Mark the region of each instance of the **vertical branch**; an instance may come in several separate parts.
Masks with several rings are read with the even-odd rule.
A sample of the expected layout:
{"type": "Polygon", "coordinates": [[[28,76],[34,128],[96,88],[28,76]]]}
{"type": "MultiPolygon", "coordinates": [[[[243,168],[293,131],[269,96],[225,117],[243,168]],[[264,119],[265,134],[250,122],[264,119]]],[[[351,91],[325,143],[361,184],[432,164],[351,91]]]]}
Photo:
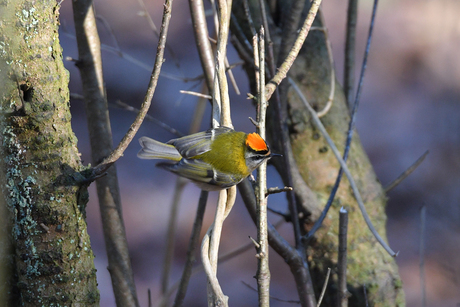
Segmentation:
{"type": "Polygon", "coordinates": [[[168,223],[168,228],[166,236],[166,247],[164,255],[164,258],[161,275],[161,294],[164,295],[168,291],[169,285],[169,277],[171,266],[173,261],[174,251],[175,236],[177,225],[177,212],[181,196],[183,192],[185,186],[187,182],[185,178],[179,177],[176,181],[176,185],[174,191],[174,195],[170,211],[170,215],[168,223]]]}
{"type": "Polygon", "coordinates": [[[201,191],[200,197],[198,205],[195,219],[187,252],[187,259],[182,275],[180,282],[178,291],[177,291],[173,307],[178,307],[183,305],[183,301],[185,297],[189,280],[192,273],[192,267],[195,260],[195,250],[198,243],[199,238],[202,226],[206,205],[209,192],[205,191],[201,191]]]}
{"type": "MultiPolygon", "coordinates": [[[[236,187],[232,187],[227,190],[220,191],[216,212],[213,224],[211,225],[203,239],[201,252],[203,264],[208,280],[208,305],[213,306],[221,304],[225,306],[228,304],[228,298],[223,293],[217,279],[217,268],[218,252],[223,222],[230,211],[234,203],[236,195],[236,187]]],[[[225,67],[226,45],[228,40],[231,6],[232,0],[219,0],[217,13],[218,17],[218,33],[216,61],[213,90],[212,123],[213,128],[220,126],[225,126],[233,128],[230,113],[230,105],[227,80],[225,73],[225,67]]]]}
{"type": "MultiPolygon", "coordinates": [[[[258,222],[257,226],[258,234],[258,265],[257,278],[259,298],[259,306],[269,307],[269,293],[270,281],[268,237],[267,202],[267,198],[266,193],[267,189],[266,184],[267,166],[266,161],[259,166],[257,180],[257,210],[258,222]]],[[[264,27],[262,26],[259,33],[258,46],[254,46],[254,50],[258,50],[258,58],[259,62],[255,63],[259,70],[258,103],[258,122],[257,131],[264,140],[266,137],[265,133],[267,102],[265,95],[265,38],[264,27]]]]}
{"type": "Polygon", "coordinates": [[[342,207],[339,212],[339,242],[338,265],[338,289],[339,294],[338,297],[338,307],[348,307],[348,296],[349,294],[347,288],[347,243],[348,221],[348,211],[342,207]]]}
{"type": "MultiPolygon", "coordinates": [[[[177,225],[177,209],[179,205],[179,201],[185,187],[187,180],[179,176],[176,180],[176,186],[174,190],[174,198],[171,206],[170,217],[168,222],[167,241],[167,245],[165,253],[161,281],[161,294],[165,297],[169,289],[169,274],[174,254],[175,232],[177,225]]],[[[190,134],[198,132],[201,121],[202,122],[206,101],[202,98],[200,98],[197,103],[189,131],[190,134]]],[[[191,262],[191,260],[187,258],[187,263],[184,269],[184,275],[187,268],[187,264],[191,262]]],[[[185,284],[185,291],[187,286],[188,278],[185,284]]],[[[208,193],[206,193],[206,201],[208,193]]],[[[197,220],[199,217],[197,214],[197,220]]],[[[201,222],[200,224],[200,230],[201,228],[201,222]]],[[[191,256],[188,253],[187,256],[191,256]]],[[[191,239],[192,241],[193,235],[191,239]]]]}
{"type": "Polygon", "coordinates": [[[344,75],[344,83],[343,87],[346,99],[350,110],[352,109],[352,105],[354,89],[354,76],[355,54],[356,29],[358,9],[357,8],[358,4],[358,0],[349,0],[348,5],[347,18],[346,35],[345,52],[344,75]]]}
{"type": "Polygon", "coordinates": [[[198,49],[198,52],[200,59],[209,93],[213,93],[213,86],[214,66],[212,49],[209,40],[206,20],[204,6],[202,0],[189,0],[189,2],[196,44],[198,49]]]}
{"type": "Polygon", "coordinates": [[[426,296],[425,273],[425,244],[426,222],[426,206],[421,207],[420,218],[421,223],[420,234],[420,244],[419,248],[420,260],[419,265],[420,275],[420,279],[422,298],[422,307],[426,307],[426,296]]]}
{"type": "MultiPolygon", "coordinates": [[[[213,98],[220,107],[219,113],[221,117],[220,121],[212,125],[218,124],[232,128],[233,126],[231,122],[230,108],[230,104],[228,92],[228,87],[225,69],[226,46],[227,44],[229,31],[231,7],[232,1],[230,0],[219,0],[218,3],[219,28],[217,44],[216,65],[216,72],[214,84],[214,93],[213,98]]],[[[217,111],[212,113],[213,115],[218,112],[217,111]]]]}
{"type": "MultiPolygon", "coordinates": [[[[91,0],[73,1],[73,8],[79,55],[77,66],[80,70],[82,80],[92,153],[92,159],[95,164],[100,162],[111,153],[113,145],[107,102],[105,95],[99,37],[97,31],[96,22],[91,0]]],[[[110,273],[117,306],[139,306],[129,254],[122,214],[121,202],[116,169],[113,167],[108,170],[107,175],[96,182],[97,190],[109,265],[108,269],[110,273]]]]}
{"type": "MultiPolygon", "coordinates": [[[[290,245],[269,222],[267,223],[268,239],[270,245],[286,262],[289,266],[295,280],[301,306],[306,307],[312,307],[316,306],[316,301],[312,282],[308,265],[304,256],[296,249],[290,246],[290,245]]],[[[244,179],[238,186],[241,195],[247,209],[250,214],[253,221],[257,224],[257,204],[253,188],[248,179],[244,179]]]]}

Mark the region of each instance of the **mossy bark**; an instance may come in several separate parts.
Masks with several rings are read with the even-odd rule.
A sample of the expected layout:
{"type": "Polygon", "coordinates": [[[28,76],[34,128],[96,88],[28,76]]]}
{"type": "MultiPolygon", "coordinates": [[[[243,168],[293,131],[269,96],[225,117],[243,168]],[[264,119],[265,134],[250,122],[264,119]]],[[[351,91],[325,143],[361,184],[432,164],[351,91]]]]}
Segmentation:
{"type": "MultiPolygon", "coordinates": [[[[362,217],[347,179],[344,178],[322,228],[318,232],[308,250],[308,259],[316,292],[319,293],[328,267],[335,268],[337,264],[338,248],[338,230],[339,210],[342,205],[349,211],[348,246],[348,288],[352,295],[349,300],[349,306],[365,306],[363,287],[367,289],[369,306],[405,306],[404,295],[395,260],[385,252],[372,235],[362,217]]],[[[317,207],[321,209],[325,205],[339,170],[339,164],[326,142],[314,125],[307,110],[296,94],[286,83],[282,83],[279,90],[281,104],[286,107],[287,117],[283,123],[288,128],[294,158],[303,180],[315,194],[318,201],[317,207]]],[[[322,110],[328,99],[331,83],[331,64],[328,57],[324,33],[320,31],[311,31],[288,75],[299,85],[310,104],[317,110],[322,110]]],[[[375,227],[382,237],[386,237],[386,216],[385,211],[386,197],[355,131],[347,166],[348,164],[360,191],[367,210],[375,227]]],[[[332,107],[321,120],[338,148],[343,152],[350,117],[343,91],[337,84],[332,107]]],[[[271,1],[271,6],[267,6],[270,31],[276,58],[285,46],[281,46],[285,18],[290,14],[289,8],[293,1],[271,1]]],[[[274,153],[279,143],[279,130],[276,123],[274,100],[268,109],[270,125],[269,131],[274,153]]],[[[243,0],[235,0],[233,12],[246,37],[250,37],[249,26],[243,10],[243,0]]],[[[317,213],[310,210],[316,206],[302,204],[299,210],[305,212],[304,225],[305,232],[314,224],[317,213]]],[[[336,306],[336,276],[335,275],[321,306],[336,306]]],[[[256,29],[260,28],[261,20],[258,0],[249,1],[253,21],[256,29]]],[[[246,66],[249,78],[253,79],[253,66],[248,62],[246,66]]],[[[307,4],[299,21],[302,23],[308,10],[307,4]]],[[[316,19],[314,26],[322,26],[316,19]]],[[[239,30],[233,24],[234,33],[239,30]]],[[[242,44],[241,36],[236,35],[242,44]]]]}
{"type": "Polygon", "coordinates": [[[10,294],[9,306],[97,306],[99,302],[99,293],[97,289],[96,272],[84,215],[87,194],[80,157],[76,145],[77,141],[71,129],[69,108],[68,73],[63,66],[61,49],[58,36],[59,7],[56,1],[4,1],[0,4],[1,18],[0,29],[1,111],[1,148],[3,180],[2,184],[4,200],[9,213],[8,231],[14,250],[8,257],[14,270],[8,285],[10,294]]]}

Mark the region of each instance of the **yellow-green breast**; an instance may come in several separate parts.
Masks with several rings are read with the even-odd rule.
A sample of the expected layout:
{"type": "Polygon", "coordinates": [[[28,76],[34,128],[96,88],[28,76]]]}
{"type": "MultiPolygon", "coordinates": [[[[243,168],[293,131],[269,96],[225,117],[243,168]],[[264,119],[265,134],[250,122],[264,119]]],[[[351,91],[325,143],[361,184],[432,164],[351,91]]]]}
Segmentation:
{"type": "Polygon", "coordinates": [[[241,175],[244,177],[248,176],[249,174],[245,159],[245,143],[247,134],[243,132],[229,132],[217,136],[211,146],[211,150],[196,157],[210,164],[217,170],[221,172],[241,175]]]}

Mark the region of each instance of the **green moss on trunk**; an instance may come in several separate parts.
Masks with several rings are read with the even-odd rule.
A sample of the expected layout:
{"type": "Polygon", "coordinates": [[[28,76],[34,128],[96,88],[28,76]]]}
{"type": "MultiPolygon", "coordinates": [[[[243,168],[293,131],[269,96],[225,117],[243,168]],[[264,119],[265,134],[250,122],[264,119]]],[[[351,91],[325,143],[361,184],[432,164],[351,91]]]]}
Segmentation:
{"type": "Polygon", "coordinates": [[[3,194],[9,211],[12,227],[10,232],[16,253],[10,257],[15,266],[16,281],[9,286],[20,293],[20,298],[12,296],[10,303],[16,306],[68,306],[78,304],[85,306],[98,306],[99,298],[92,252],[83,212],[86,189],[75,184],[79,172],[83,170],[76,145],[77,141],[71,129],[69,108],[68,73],[63,66],[61,49],[58,38],[59,8],[55,1],[17,1],[1,3],[2,19],[0,26],[0,63],[2,87],[1,92],[1,108],[2,168],[5,174],[3,194]]]}

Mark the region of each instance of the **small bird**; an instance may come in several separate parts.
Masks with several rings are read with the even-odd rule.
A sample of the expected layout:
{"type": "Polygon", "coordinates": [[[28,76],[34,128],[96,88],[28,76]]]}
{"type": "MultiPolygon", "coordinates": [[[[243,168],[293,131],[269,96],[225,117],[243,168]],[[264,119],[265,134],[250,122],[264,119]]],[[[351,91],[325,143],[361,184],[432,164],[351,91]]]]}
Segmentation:
{"type": "Polygon", "coordinates": [[[239,132],[224,126],[171,140],[166,143],[160,142],[147,137],[141,137],[139,141],[142,148],[137,156],[142,159],[163,159],[172,161],[161,162],[156,165],[180,176],[190,179],[203,190],[212,191],[225,189],[237,184],[252,173],[261,163],[273,156],[268,146],[259,134],[239,132]]]}

